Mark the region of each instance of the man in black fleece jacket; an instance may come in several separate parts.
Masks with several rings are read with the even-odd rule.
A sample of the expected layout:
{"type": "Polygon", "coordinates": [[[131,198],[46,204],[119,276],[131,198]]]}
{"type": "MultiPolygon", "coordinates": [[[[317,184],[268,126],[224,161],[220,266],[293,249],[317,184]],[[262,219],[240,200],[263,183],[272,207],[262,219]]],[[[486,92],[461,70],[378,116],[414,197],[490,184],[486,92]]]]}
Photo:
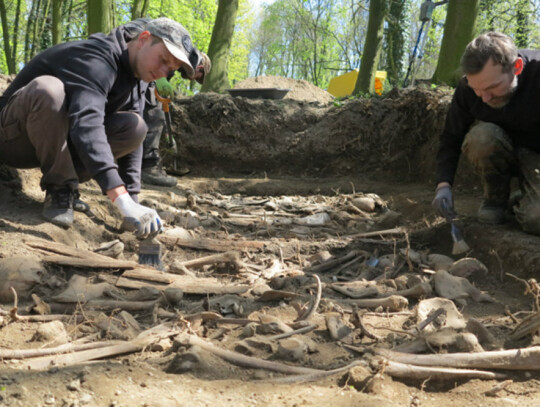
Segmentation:
{"type": "MultiPolygon", "coordinates": [[[[159,152],[160,140],[163,134],[168,134],[165,115],[162,109],[162,105],[157,100],[155,94],[156,89],[160,96],[166,99],[172,99],[174,95],[174,88],[168,81],[176,72],[171,72],[167,78],[162,78],[149,84],[146,91],[143,117],[148,128],[147,134],[143,143],[141,176],[143,183],[171,187],[176,185],[177,181],[176,177],[167,175],[161,164],[161,157],[159,152]]],[[[184,79],[195,80],[202,84],[211,69],[211,62],[208,56],[193,46],[189,58],[194,76],[190,75],[182,65],[178,71],[184,79]]],[[[139,18],[122,26],[128,35],[134,37],[140,33],[151,20],[150,18],[139,18]]],[[[185,175],[190,171],[186,169],[179,169],[176,175],[185,175]]],[[[174,137],[170,133],[168,137],[174,137]]],[[[173,157],[174,161],[178,157],[173,157]]]]}
{"type": "Polygon", "coordinates": [[[78,189],[78,183],[94,178],[123,216],[125,225],[134,230],[137,235],[144,236],[161,229],[162,221],[154,210],[138,204],[137,194],[140,190],[140,174],[143,140],[148,129],[142,118],[145,84],[167,75],[182,66],[193,75],[189,57],[192,47],[189,33],[178,23],[166,18],[159,18],[149,23],[137,37],[127,43],[123,28],[114,29],[109,35],[95,35],[87,40],[64,43],[47,49],[31,60],[17,76],[0,99],[0,162],[18,168],[40,167],[43,174],[40,185],[46,192],[43,214],[47,220],[64,227],[70,227],[73,221],[73,198],[78,189]]]}
{"type": "Polygon", "coordinates": [[[518,203],[512,208],[522,229],[529,233],[540,234],[540,51],[530,50],[517,50],[512,40],[503,33],[489,32],[479,36],[469,43],[461,60],[461,66],[464,76],[456,88],[441,137],[437,158],[437,187],[433,206],[441,216],[453,215],[453,205],[452,186],[460,154],[464,154],[482,180],[484,199],[478,211],[478,218],[481,223],[495,224],[504,222],[508,204],[512,177],[519,177],[521,196],[518,203]]]}

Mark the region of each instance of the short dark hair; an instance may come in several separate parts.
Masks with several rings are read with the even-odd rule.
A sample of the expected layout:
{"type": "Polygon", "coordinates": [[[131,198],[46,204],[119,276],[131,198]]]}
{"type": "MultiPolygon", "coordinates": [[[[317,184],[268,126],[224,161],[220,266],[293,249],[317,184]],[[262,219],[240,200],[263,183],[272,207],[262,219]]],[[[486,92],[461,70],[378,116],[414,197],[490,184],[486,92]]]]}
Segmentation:
{"type": "Polygon", "coordinates": [[[461,60],[461,67],[462,71],[465,75],[470,74],[475,74],[480,73],[490,58],[496,64],[501,65],[504,73],[511,73],[518,56],[517,49],[512,39],[503,33],[491,31],[480,35],[471,41],[467,46],[461,60]]]}
{"type": "MultiPolygon", "coordinates": [[[[160,38],[152,34],[151,35],[151,46],[152,46],[161,42],[163,42],[164,41],[160,38]]],[[[142,32],[140,32],[136,35],[135,39],[138,39],[140,36],[142,32]]]]}
{"type": "Polygon", "coordinates": [[[160,38],[152,34],[151,36],[152,38],[151,46],[152,44],[152,46],[158,43],[162,42],[164,41],[160,38]]]}

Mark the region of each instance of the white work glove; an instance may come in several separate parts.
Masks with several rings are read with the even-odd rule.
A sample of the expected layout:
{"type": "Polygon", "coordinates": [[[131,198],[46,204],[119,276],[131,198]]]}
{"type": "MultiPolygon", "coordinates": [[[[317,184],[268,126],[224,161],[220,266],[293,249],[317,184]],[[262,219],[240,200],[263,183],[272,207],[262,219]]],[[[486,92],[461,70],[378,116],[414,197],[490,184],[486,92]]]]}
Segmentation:
{"type": "Polygon", "coordinates": [[[138,236],[145,237],[151,234],[156,234],[162,230],[162,221],[155,210],[136,203],[127,192],[123,194],[118,196],[113,202],[123,216],[123,225],[125,229],[132,231],[138,236]]]}

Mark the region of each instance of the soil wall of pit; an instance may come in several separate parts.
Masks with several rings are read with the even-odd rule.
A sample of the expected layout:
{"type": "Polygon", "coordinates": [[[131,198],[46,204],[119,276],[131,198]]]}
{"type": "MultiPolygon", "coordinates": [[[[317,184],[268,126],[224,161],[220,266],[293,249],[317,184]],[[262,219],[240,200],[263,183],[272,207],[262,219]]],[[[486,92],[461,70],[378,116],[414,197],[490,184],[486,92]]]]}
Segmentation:
{"type": "MultiPolygon", "coordinates": [[[[232,174],[255,174],[309,176],[317,177],[370,175],[376,178],[385,177],[400,181],[434,181],[435,158],[439,136],[442,131],[452,92],[441,90],[418,89],[393,91],[385,96],[366,99],[355,99],[328,104],[313,103],[288,99],[277,100],[250,99],[210,93],[176,100],[172,111],[175,135],[179,146],[179,157],[196,173],[207,175],[232,174]]],[[[458,170],[458,179],[469,179],[470,169],[465,167],[458,170]]]]}

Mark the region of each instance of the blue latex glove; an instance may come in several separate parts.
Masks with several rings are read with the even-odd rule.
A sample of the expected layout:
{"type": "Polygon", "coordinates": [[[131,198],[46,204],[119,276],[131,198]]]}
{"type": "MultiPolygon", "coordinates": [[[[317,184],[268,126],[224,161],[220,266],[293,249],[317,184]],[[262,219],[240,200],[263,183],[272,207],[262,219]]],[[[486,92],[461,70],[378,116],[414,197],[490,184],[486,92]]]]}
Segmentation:
{"type": "Polygon", "coordinates": [[[452,191],[450,185],[445,185],[436,189],[436,194],[434,199],[432,202],[432,206],[438,214],[448,220],[453,219],[456,215],[454,208],[452,191]]]}

